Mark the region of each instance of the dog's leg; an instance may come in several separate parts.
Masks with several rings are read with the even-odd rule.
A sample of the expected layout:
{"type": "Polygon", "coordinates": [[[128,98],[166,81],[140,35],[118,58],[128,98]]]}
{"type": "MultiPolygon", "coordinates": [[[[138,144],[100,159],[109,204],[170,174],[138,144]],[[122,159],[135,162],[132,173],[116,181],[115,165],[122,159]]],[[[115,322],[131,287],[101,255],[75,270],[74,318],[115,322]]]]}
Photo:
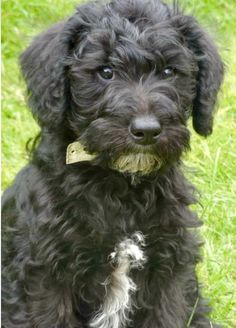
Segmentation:
{"type": "Polygon", "coordinates": [[[37,283],[35,280],[35,285],[33,288],[32,283],[28,292],[27,290],[28,298],[28,311],[30,320],[32,327],[37,328],[83,328],[81,324],[77,321],[74,315],[72,305],[72,297],[69,287],[68,289],[64,288],[58,286],[55,288],[47,282],[46,282],[44,287],[42,280],[37,283]]]}
{"type": "Polygon", "coordinates": [[[207,301],[202,297],[200,288],[198,286],[198,281],[196,275],[195,277],[195,283],[197,287],[195,288],[189,288],[187,293],[188,299],[188,304],[191,303],[191,308],[190,306],[191,313],[189,310],[188,313],[187,328],[220,328],[222,327],[212,322],[209,317],[209,313],[211,312],[211,308],[209,306],[207,301]]]}
{"type": "Polygon", "coordinates": [[[137,296],[138,311],[134,314],[133,323],[126,328],[136,327],[134,328],[216,328],[208,317],[210,310],[206,302],[200,296],[196,286],[197,282],[192,280],[184,280],[184,273],[174,278],[169,277],[160,279],[157,271],[152,273],[152,277],[149,282],[148,280],[142,282],[142,278],[137,282],[141,285],[145,285],[145,291],[138,291],[137,296]]]}
{"type": "Polygon", "coordinates": [[[204,299],[200,298],[199,298],[197,306],[193,309],[192,314],[188,323],[187,327],[192,328],[221,328],[221,326],[214,323],[208,318],[207,313],[209,312],[209,308],[205,303],[204,299]]]}
{"type": "Polygon", "coordinates": [[[97,328],[117,328],[126,327],[126,323],[129,322],[129,313],[133,311],[133,306],[131,296],[136,290],[137,288],[134,282],[129,276],[129,272],[131,268],[142,268],[142,266],[145,261],[145,257],[142,248],[144,245],[144,239],[141,233],[135,233],[132,237],[124,240],[117,245],[114,252],[110,254],[110,260],[114,270],[104,283],[104,287],[106,288],[106,296],[104,302],[95,316],[90,323],[90,327],[97,328]]]}

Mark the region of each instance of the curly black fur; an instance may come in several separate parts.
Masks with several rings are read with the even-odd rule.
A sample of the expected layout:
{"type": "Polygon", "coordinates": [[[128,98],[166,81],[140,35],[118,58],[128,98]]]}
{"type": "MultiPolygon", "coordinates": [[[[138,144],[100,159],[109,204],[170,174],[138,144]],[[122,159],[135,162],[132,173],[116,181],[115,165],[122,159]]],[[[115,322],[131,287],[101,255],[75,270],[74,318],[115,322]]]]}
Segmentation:
{"type": "Polygon", "coordinates": [[[179,9],[169,7],[158,0],[115,0],[108,4],[91,3],[80,6],[72,17],[56,25],[36,38],[21,57],[22,71],[28,87],[30,106],[41,127],[41,138],[30,163],[17,176],[13,186],[3,194],[3,309],[2,320],[4,328],[86,328],[107,295],[103,284],[113,269],[107,259],[117,243],[137,231],[141,231],[146,239],[145,253],[147,260],[142,270],[132,269],[130,275],[139,289],[133,296],[136,307],[125,327],[146,328],[209,328],[215,326],[208,319],[209,307],[202,298],[194,269],[200,259],[199,250],[200,242],[194,229],[202,224],[188,206],[196,202],[193,188],[186,180],[180,170],[180,155],[189,148],[189,133],[185,122],[192,115],[194,129],[204,137],[212,132],[212,115],[217,93],[222,80],[223,72],[221,60],[213,43],[193,17],[184,15],[179,9]],[[148,175],[121,173],[113,169],[111,163],[121,155],[138,152],[158,154],[162,166],[148,175]],[[145,148],[134,144],[128,128],[134,117],[147,114],[158,119],[162,128],[161,134],[154,145],[145,148]],[[66,147],[77,139],[85,146],[88,152],[98,154],[94,162],[84,162],[65,165],[66,147]],[[113,80],[103,80],[98,72],[103,65],[112,67],[115,74],[113,80]],[[174,75],[168,78],[162,74],[165,67],[174,67],[174,75]]]}

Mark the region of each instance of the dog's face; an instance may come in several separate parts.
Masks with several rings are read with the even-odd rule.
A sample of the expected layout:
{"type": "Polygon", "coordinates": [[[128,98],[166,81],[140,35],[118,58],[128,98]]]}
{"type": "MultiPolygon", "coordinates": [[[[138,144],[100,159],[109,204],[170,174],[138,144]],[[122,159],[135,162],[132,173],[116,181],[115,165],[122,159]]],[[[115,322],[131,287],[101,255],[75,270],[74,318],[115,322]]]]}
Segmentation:
{"type": "MultiPolygon", "coordinates": [[[[60,99],[60,123],[57,117],[58,128],[62,122],[67,122],[67,126],[86,148],[88,152],[102,156],[108,161],[110,166],[120,171],[148,173],[179,160],[182,153],[189,145],[189,134],[186,124],[187,118],[192,115],[195,129],[201,134],[206,135],[212,131],[212,112],[216,97],[222,78],[222,64],[213,44],[193,19],[172,11],[160,1],[129,1],[117,0],[106,6],[89,5],[79,8],[78,12],[66,24],[60,25],[59,32],[55,31],[44,35],[44,39],[51,40],[50,53],[43,49],[44,57],[49,59],[60,73],[60,78],[55,87],[55,80],[50,96],[57,93],[53,100],[47,98],[47,107],[51,107],[50,102],[59,108],[60,99]],[[62,50],[56,52],[56,47],[62,50]]],[[[26,78],[31,82],[33,75],[27,71],[29,55],[26,51],[23,56],[22,65],[26,78]]],[[[42,124],[54,126],[55,121],[50,123],[51,118],[44,112],[43,117],[37,113],[42,124]]],[[[35,105],[34,95],[40,96],[37,86],[29,83],[35,105]]],[[[53,70],[47,62],[49,71],[53,77],[53,70]]],[[[30,51],[32,61],[34,49],[30,51]]]]}
{"type": "Polygon", "coordinates": [[[165,164],[178,159],[183,151],[188,145],[189,135],[186,125],[186,119],[190,110],[195,95],[197,66],[191,53],[183,42],[181,36],[167,21],[154,28],[152,25],[143,27],[142,24],[134,24],[122,18],[105,17],[105,22],[88,31],[83,40],[79,42],[75,50],[75,59],[69,70],[70,82],[73,105],[69,118],[70,126],[89,152],[100,154],[105,152],[112,165],[119,170],[133,172],[140,171],[146,173],[165,164]]]}

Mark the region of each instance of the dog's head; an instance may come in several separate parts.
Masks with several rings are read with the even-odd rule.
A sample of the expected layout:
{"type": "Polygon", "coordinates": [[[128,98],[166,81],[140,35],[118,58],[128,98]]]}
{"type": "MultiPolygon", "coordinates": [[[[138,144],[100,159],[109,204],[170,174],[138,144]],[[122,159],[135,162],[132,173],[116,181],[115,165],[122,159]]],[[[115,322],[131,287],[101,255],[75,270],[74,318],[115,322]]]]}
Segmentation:
{"type": "Polygon", "coordinates": [[[89,152],[104,156],[113,168],[123,171],[148,173],[156,169],[179,160],[182,153],[189,145],[189,132],[186,126],[187,119],[192,116],[194,129],[201,135],[206,136],[212,133],[213,111],[223,74],[223,66],[215,46],[193,17],[184,15],[175,8],[170,8],[158,0],[115,0],[105,6],[92,3],[81,6],[71,18],[55,26],[37,38],[21,57],[22,70],[30,92],[30,102],[34,113],[42,127],[55,131],[66,129],[71,131],[75,140],[79,139],[89,152]]]}

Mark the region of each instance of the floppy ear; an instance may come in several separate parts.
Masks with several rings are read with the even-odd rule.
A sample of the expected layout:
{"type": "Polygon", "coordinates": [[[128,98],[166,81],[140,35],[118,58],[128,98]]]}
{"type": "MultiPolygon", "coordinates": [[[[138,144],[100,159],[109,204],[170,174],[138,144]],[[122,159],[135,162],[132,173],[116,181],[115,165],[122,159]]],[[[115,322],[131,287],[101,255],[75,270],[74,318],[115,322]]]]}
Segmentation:
{"type": "Polygon", "coordinates": [[[70,99],[69,80],[67,77],[67,69],[73,53],[73,48],[80,38],[83,33],[89,26],[91,8],[85,5],[78,9],[74,16],[65,21],[55,25],[45,32],[36,37],[30,46],[25,50],[21,56],[20,61],[22,72],[27,84],[29,95],[29,103],[32,109],[33,114],[41,126],[45,126],[49,128],[56,128],[63,120],[66,107],[70,107],[70,99]]]}
{"type": "Polygon", "coordinates": [[[63,63],[68,51],[68,47],[66,42],[61,40],[61,34],[65,26],[65,21],[50,28],[49,30],[35,38],[31,45],[27,48],[21,56],[20,61],[22,72],[27,84],[29,95],[29,103],[32,109],[33,114],[41,126],[49,125],[51,127],[57,125],[62,120],[63,114],[66,104],[66,98],[65,94],[66,86],[66,81],[65,66],[63,63]]]}
{"type": "Polygon", "coordinates": [[[211,39],[203,29],[202,29],[194,18],[190,16],[185,16],[180,15],[173,17],[174,24],[183,35],[189,48],[193,53],[197,62],[199,70],[197,76],[197,83],[196,96],[193,103],[193,112],[192,110],[193,126],[195,131],[201,135],[206,136],[212,133],[213,119],[213,112],[217,96],[223,77],[223,64],[221,60],[216,47],[211,39]]]}

